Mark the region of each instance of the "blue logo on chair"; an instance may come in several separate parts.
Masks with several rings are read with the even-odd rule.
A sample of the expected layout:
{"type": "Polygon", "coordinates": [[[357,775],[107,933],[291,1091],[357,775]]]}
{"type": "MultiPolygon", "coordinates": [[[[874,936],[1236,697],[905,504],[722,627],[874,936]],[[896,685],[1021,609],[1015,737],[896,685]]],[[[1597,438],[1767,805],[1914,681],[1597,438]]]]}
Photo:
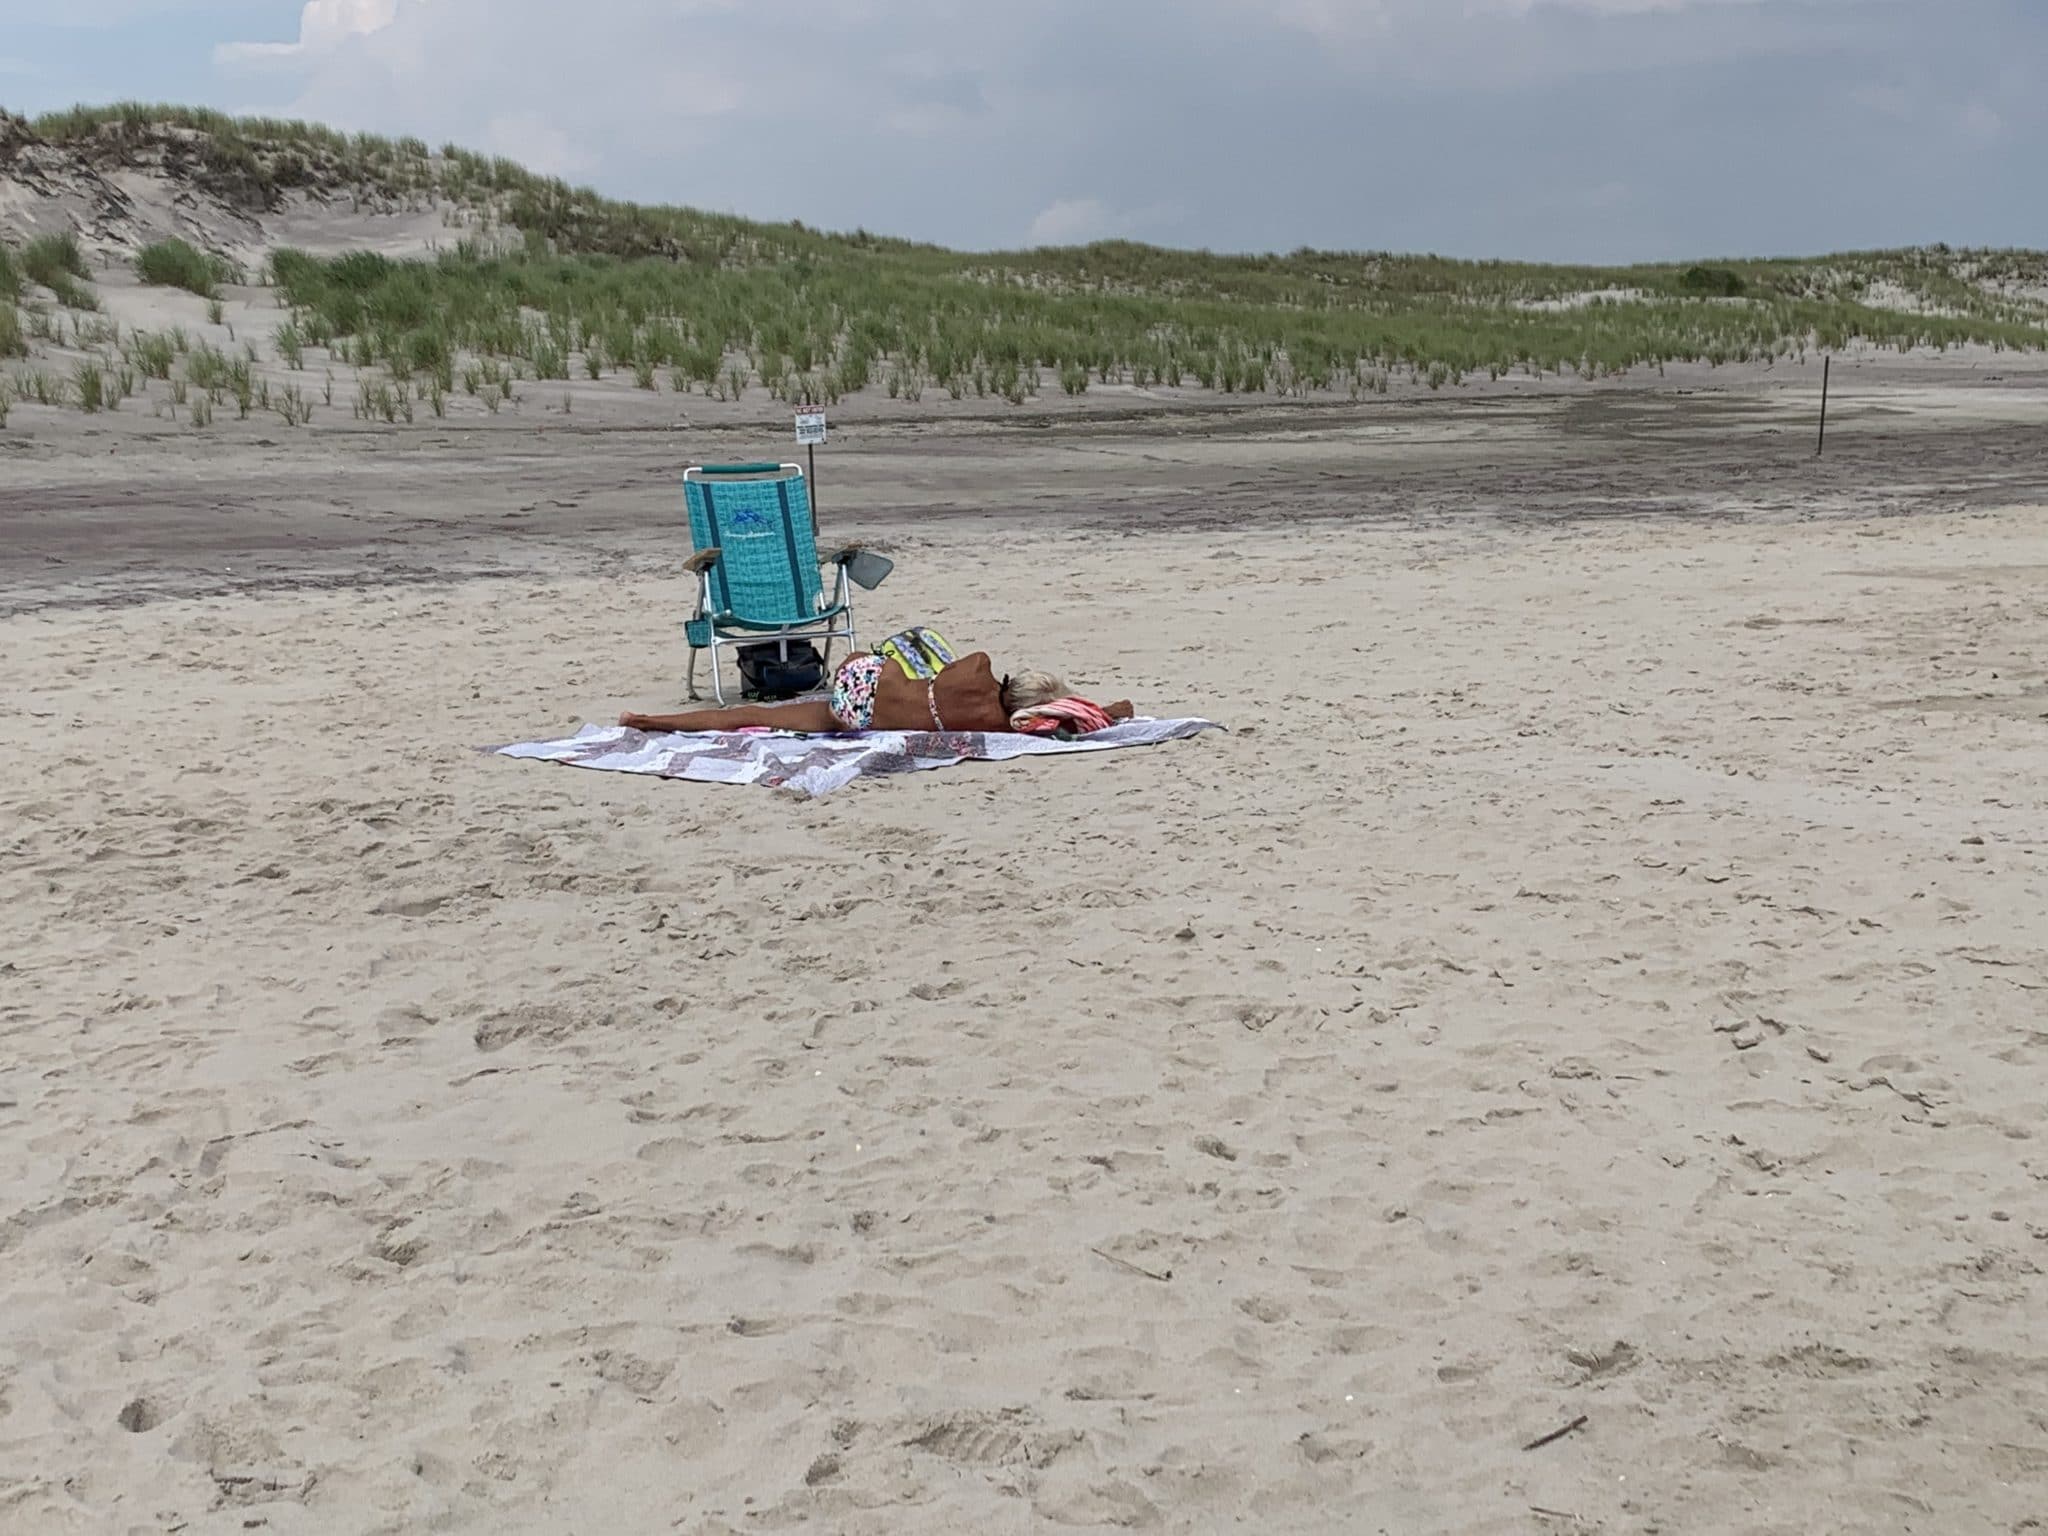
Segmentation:
{"type": "Polygon", "coordinates": [[[776,522],[765,509],[757,507],[741,507],[728,514],[727,521],[729,527],[735,531],[761,533],[772,530],[776,522]]]}

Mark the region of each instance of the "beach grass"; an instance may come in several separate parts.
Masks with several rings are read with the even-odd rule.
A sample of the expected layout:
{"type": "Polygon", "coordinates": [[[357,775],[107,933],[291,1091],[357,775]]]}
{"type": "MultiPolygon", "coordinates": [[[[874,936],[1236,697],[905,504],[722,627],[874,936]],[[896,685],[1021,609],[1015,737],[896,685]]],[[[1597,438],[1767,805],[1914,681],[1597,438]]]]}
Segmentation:
{"type": "Polygon", "coordinates": [[[81,409],[88,414],[99,412],[107,403],[106,380],[97,359],[89,359],[80,363],[75,367],[73,384],[81,409]]]}
{"type": "Polygon", "coordinates": [[[90,270],[76,236],[68,232],[41,235],[29,241],[20,254],[20,271],[27,279],[46,288],[67,308],[88,311],[97,309],[97,301],[89,286],[90,270]]]}
{"type": "Polygon", "coordinates": [[[39,235],[28,243],[23,252],[23,267],[33,279],[49,287],[48,277],[61,272],[82,280],[90,279],[90,268],[75,234],[67,232],[39,235]]]}
{"type": "MultiPolygon", "coordinates": [[[[1865,259],[1853,280],[1809,263],[1772,262],[1717,269],[1558,269],[1387,257],[1278,258],[1260,275],[1249,259],[1215,258],[1203,282],[1190,278],[1201,259],[1143,248],[1098,248],[1102,271],[1073,265],[1056,281],[1042,271],[950,267],[926,257],[856,255],[842,262],[731,266],[526,249],[498,254],[467,244],[428,261],[276,253],[271,273],[300,333],[345,343],[358,366],[382,365],[401,378],[432,369],[448,389],[455,359],[516,361],[541,380],[568,379],[575,360],[592,379],[623,363],[646,388],[659,368],[718,393],[742,359],[777,397],[834,400],[880,378],[894,398],[917,400],[928,382],[955,396],[1017,393],[1016,384],[1049,376],[1071,395],[1097,384],[1191,380],[1216,392],[1286,396],[1340,389],[1383,392],[1391,375],[1436,389],[1518,373],[1596,378],[1677,362],[1766,361],[1860,341],[1881,347],[2048,346],[2048,314],[1951,276],[1953,267],[1900,255],[1865,259]],[[1921,297],[1913,309],[1871,301],[1878,284],[1921,297]]],[[[1058,268],[1077,253],[1032,253],[1058,268]]]]}
{"type": "MultiPolygon", "coordinates": [[[[780,401],[830,403],[874,385],[913,403],[926,391],[1022,404],[1044,389],[1197,388],[1235,396],[1385,395],[1393,385],[1451,391],[1476,378],[1601,378],[1678,363],[1766,363],[1859,344],[1882,348],[2048,348],[2048,254],[1938,247],[1793,259],[1707,261],[1604,267],[1300,249],[1284,254],[1218,254],[1115,241],[1081,247],[971,253],[882,237],[611,200],[493,156],[273,119],[235,119],[205,110],[130,103],[45,115],[34,128],[53,142],[189,131],[208,174],[266,198],[302,185],[344,189],[391,206],[440,207],[464,233],[452,248],[420,260],[276,251],[267,273],[287,314],[277,345],[292,369],[314,347],[405,390],[359,404],[362,414],[391,419],[403,404],[463,392],[510,404],[514,378],[554,382],[630,368],[634,384],[739,400],[755,381],[780,401]]],[[[178,241],[143,253],[156,278],[211,295],[225,274],[217,260],[178,241]]]]}
{"type": "MultiPolygon", "coordinates": [[[[219,258],[202,251],[181,239],[173,238],[151,244],[141,249],[135,260],[137,274],[144,284],[180,288],[212,301],[220,284],[231,276],[226,264],[219,258]]],[[[218,324],[217,312],[209,318],[218,324]]]]}

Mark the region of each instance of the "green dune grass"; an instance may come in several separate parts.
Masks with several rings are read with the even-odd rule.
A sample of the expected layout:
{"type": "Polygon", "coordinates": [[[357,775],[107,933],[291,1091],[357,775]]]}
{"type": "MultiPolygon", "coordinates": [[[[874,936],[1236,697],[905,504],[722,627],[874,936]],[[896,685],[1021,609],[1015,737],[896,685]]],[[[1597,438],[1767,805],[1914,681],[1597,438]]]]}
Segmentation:
{"type": "MultiPolygon", "coordinates": [[[[1383,391],[1395,376],[1442,388],[1482,375],[1571,373],[1591,378],[1680,361],[1716,364],[1774,359],[1861,342],[1880,347],[2048,347],[2048,256],[2033,252],[1930,249],[1605,267],[1298,249],[1284,255],[1229,255],[1125,243],[973,254],[877,236],[617,201],[460,148],[182,108],[130,103],[46,115],[33,125],[44,138],[118,153],[123,143],[177,130],[202,173],[238,196],[273,202],[298,188],[345,189],[397,206],[442,208],[453,248],[423,261],[278,252],[269,272],[287,309],[281,346],[293,362],[316,346],[445,393],[490,379],[628,373],[635,384],[727,394],[760,383],[786,399],[830,401],[872,384],[914,400],[926,390],[1019,401],[1049,379],[1071,394],[1105,382],[1270,394],[1383,391]]],[[[160,260],[168,281],[211,292],[203,254],[160,260]]]]}

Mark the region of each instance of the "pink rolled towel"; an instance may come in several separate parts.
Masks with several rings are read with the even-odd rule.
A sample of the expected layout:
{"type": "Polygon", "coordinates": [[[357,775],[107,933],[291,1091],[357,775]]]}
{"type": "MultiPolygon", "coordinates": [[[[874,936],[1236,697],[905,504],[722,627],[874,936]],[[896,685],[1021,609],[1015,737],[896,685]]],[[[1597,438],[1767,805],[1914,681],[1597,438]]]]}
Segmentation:
{"type": "Polygon", "coordinates": [[[1010,716],[1011,730],[1021,733],[1051,735],[1064,730],[1074,734],[1087,734],[1107,728],[1114,722],[1107,712],[1093,702],[1076,697],[1066,697],[1017,711],[1010,716]]]}

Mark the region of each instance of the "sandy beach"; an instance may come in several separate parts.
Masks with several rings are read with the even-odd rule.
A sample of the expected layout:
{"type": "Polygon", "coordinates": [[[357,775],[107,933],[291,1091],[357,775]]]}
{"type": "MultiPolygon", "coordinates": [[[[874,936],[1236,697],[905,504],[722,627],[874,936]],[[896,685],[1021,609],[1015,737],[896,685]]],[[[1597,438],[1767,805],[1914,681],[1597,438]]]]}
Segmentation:
{"type": "Polygon", "coordinates": [[[783,1531],[2028,1532],[2048,1509],[2048,1188],[2040,1087],[2048,1056],[2048,464],[2043,366],[1982,358],[1849,363],[1827,459],[1812,459],[1809,376],[1759,370],[1425,401],[1219,409],[1157,399],[1031,416],[848,410],[819,469],[826,534],[866,537],[900,562],[863,614],[870,635],[922,620],[1005,660],[1064,666],[1085,691],[1232,728],[1160,749],[864,781],[821,801],[516,763],[474,751],[681,698],[681,464],[779,451],[786,419],[639,420],[584,401],[563,421],[186,435],[21,409],[0,441],[0,1168],[0,1530],[27,1532],[783,1531]]]}

